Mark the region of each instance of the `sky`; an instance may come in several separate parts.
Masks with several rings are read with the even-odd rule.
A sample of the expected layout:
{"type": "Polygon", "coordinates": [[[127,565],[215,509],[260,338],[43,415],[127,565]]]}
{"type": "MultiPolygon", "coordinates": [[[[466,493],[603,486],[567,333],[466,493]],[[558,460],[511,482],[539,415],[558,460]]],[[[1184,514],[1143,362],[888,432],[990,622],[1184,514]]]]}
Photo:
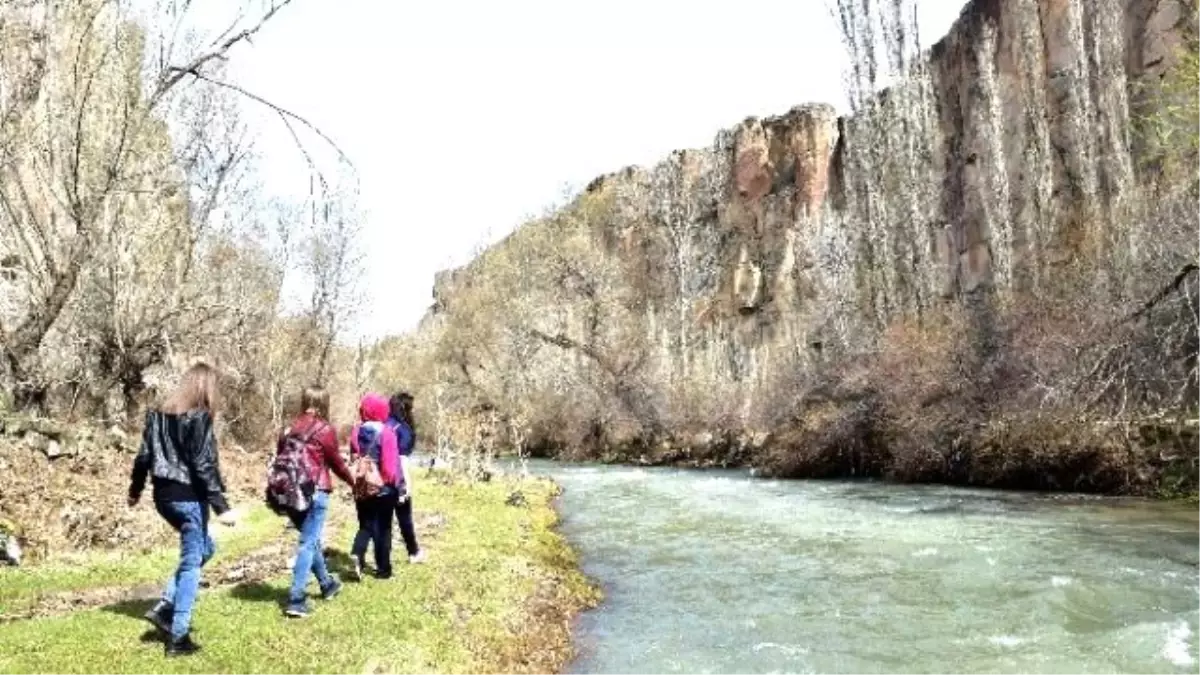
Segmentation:
{"type": "MultiPolygon", "coordinates": [[[[842,71],[845,59],[825,0],[605,0],[490,0],[293,0],[248,44],[231,53],[231,77],[243,87],[307,118],[338,143],[355,164],[361,183],[365,272],[360,284],[361,310],[345,337],[372,339],[413,329],[429,306],[435,272],[468,262],[474,253],[562,197],[565,187],[580,188],[596,176],[634,164],[651,165],[674,149],[709,146],[718,131],[751,116],[777,115],[805,102],[828,102],[843,108],[842,71]]],[[[251,113],[266,190],[278,194],[304,194],[308,187],[306,166],[279,119],[251,113]]],[[[962,0],[924,0],[920,8],[922,37],[940,39],[962,8],[962,0]]],[[[238,0],[206,0],[204,11],[220,23],[237,14],[238,0]]]]}

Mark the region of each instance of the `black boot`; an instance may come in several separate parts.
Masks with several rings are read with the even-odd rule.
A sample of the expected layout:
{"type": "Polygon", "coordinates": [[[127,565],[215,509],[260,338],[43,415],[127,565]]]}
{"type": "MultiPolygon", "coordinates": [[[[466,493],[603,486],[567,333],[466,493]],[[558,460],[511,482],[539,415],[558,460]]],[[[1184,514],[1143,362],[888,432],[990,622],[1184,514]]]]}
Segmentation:
{"type": "Polygon", "coordinates": [[[185,656],[200,651],[200,646],[191,640],[189,633],[181,638],[170,638],[166,644],[165,653],[167,657],[185,656]]]}
{"type": "Polygon", "coordinates": [[[142,616],[159,630],[169,634],[171,630],[171,626],[173,617],[173,605],[165,600],[161,600],[142,616]]]}

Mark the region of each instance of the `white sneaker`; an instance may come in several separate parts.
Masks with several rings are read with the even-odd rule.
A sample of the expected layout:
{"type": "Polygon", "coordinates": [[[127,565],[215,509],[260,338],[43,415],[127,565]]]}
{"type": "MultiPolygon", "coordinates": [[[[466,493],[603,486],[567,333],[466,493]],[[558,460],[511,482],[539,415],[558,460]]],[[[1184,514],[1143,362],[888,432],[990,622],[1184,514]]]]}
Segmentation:
{"type": "Polygon", "coordinates": [[[353,566],[354,564],[353,573],[354,579],[360,583],[363,579],[363,562],[360,557],[354,556],[353,559],[353,566]]]}
{"type": "Polygon", "coordinates": [[[414,555],[409,556],[409,564],[421,564],[426,562],[426,555],[424,549],[420,550],[414,555]]]}

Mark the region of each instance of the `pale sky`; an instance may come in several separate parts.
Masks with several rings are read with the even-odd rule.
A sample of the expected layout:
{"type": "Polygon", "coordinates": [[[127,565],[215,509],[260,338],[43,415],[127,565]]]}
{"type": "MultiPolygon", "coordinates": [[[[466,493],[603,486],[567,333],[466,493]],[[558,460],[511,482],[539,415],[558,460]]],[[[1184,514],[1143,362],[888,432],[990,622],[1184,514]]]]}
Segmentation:
{"type": "MultiPolygon", "coordinates": [[[[633,164],[652,164],[674,149],[710,145],[717,132],[749,116],[777,115],[801,103],[826,102],[842,107],[842,52],[824,0],[691,0],[537,0],[412,2],[407,0],[293,0],[254,41],[232,53],[233,76],[239,84],[306,117],[338,142],[356,164],[362,181],[361,206],[366,213],[363,301],[371,305],[346,332],[348,338],[375,338],[412,329],[430,304],[434,272],[467,262],[479,245],[498,239],[562,194],[564,185],[580,187],[596,176],[633,164]]],[[[268,191],[302,193],[308,189],[304,163],[282,125],[274,118],[254,119],[268,191]]],[[[925,0],[921,32],[928,45],[942,36],[961,9],[963,0],[925,0]]],[[[234,10],[235,0],[206,1],[205,11],[234,10]]]]}

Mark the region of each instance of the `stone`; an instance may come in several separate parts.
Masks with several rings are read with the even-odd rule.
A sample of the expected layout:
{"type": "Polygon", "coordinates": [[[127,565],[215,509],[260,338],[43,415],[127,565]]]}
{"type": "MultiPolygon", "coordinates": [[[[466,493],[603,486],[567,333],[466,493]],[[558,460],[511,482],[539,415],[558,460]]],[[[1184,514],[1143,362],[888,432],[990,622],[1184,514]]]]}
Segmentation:
{"type": "Polygon", "coordinates": [[[15,566],[20,565],[23,555],[22,549],[16,536],[13,534],[0,531],[0,562],[8,565],[15,566]]]}
{"type": "Polygon", "coordinates": [[[750,260],[748,250],[743,247],[739,254],[739,262],[734,275],[733,291],[738,309],[743,312],[753,311],[759,307],[762,287],[762,273],[761,268],[750,260]]]}
{"type": "Polygon", "coordinates": [[[58,441],[51,440],[46,446],[44,451],[47,458],[50,459],[55,459],[64,454],[60,444],[58,441]]]}
{"type": "Polygon", "coordinates": [[[23,436],[23,442],[28,448],[45,453],[47,453],[51,442],[51,439],[35,431],[26,431],[23,436]]]}
{"type": "Polygon", "coordinates": [[[746,201],[756,201],[768,194],[773,183],[773,167],[770,163],[768,152],[768,139],[761,123],[757,120],[751,119],[743,123],[734,133],[734,172],[733,181],[736,194],[746,201]]]}

